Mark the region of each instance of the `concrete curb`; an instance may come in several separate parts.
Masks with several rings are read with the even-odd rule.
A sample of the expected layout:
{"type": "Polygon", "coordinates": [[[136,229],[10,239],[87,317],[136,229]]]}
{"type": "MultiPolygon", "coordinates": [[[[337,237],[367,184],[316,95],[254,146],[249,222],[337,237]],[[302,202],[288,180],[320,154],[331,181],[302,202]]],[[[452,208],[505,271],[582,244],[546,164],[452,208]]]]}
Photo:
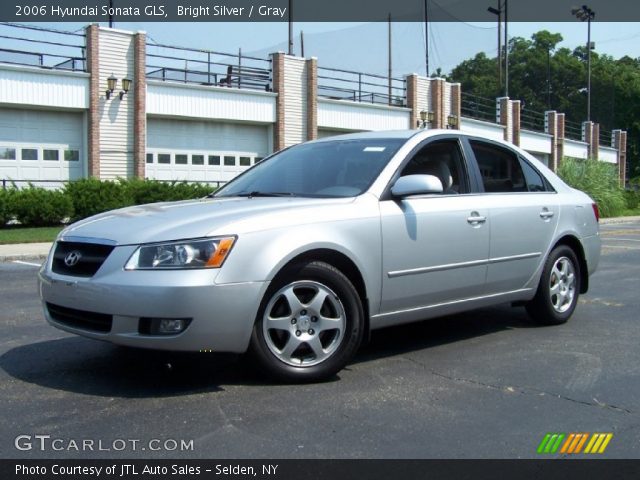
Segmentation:
{"type": "Polygon", "coordinates": [[[639,222],[640,220],[640,216],[630,216],[626,217],[620,217],[604,218],[600,220],[600,223],[604,225],[611,224],[617,224],[628,223],[639,222]]]}
{"type": "Polygon", "coordinates": [[[0,262],[27,261],[31,260],[41,262],[46,259],[52,244],[47,242],[48,243],[34,243],[14,244],[0,245],[0,262]]]}

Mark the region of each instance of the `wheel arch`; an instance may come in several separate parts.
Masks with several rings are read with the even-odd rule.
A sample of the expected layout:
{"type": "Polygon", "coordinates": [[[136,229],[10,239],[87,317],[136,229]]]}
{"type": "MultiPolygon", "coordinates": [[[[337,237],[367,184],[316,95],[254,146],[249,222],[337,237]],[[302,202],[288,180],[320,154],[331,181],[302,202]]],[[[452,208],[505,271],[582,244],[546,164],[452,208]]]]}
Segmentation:
{"type": "Polygon", "coordinates": [[[575,235],[567,234],[557,240],[551,251],[560,245],[564,245],[572,249],[578,258],[580,270],[580,293],[582,294],[587,293],[589,286],[589,279],[588,266],[586,260],[586,256],[581,242],[575,235]]]}
{"type": "Polygon", "coordinates": [[[365,335],[364,339],[367,340],[370,333],[369,317],[370,313],[367,291],[367,287],[362,274],[360,270],[354,261],[342,252],[328,248],[316,248],[298,254],[285,263],[279,270],[276,277],[293,265],[303,262],[321,261],[326,263],[341,271],[351,282],[357,291],[363,309],[365,326],[365,335]]]}

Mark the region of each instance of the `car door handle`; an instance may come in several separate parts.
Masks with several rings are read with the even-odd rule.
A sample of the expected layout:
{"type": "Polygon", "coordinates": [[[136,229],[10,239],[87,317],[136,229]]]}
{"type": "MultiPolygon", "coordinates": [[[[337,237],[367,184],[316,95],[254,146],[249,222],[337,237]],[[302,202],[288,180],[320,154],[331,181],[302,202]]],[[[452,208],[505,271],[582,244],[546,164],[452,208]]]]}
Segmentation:
{"type": "Polygon", "coordinates": [[[553,217],[554,216],[554,212],[544,209],[544,210],[539,213],[541,214],[539,214],[542,219],[549,219],[553,217]]]}
{"type": "Polygon", "coordinates": [[[484,216],[480,216],[477,212],[473,212],[470,214],[472,215],[467,218],[467,222],[470,224],[475,225],[479,224],[487,222],[486,221],[486,217],[484,216]]]}

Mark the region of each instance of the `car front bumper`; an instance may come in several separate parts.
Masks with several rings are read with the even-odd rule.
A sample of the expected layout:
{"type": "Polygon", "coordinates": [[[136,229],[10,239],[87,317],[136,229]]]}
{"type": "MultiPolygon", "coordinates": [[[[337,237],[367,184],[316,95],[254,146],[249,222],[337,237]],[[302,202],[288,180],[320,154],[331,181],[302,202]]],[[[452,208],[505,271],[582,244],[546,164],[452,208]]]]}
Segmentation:
{"type": "Polygon", "coordinates": [[[73,277],[52,273],[50,260],[45,263],[38,275],[38,285],[46,319],[51,325],[68,332],[121,345],[162,350],[193,351],[207,350],[240,353],[246,351],[260,302],[270,282],[251,282],[227,284],[216,284],[217,269],[145,271],[126,271],[122,268],[136,247],[116,247],[111,254],[92,278],[73,277]],[[111,325],[108,331],[96,331],[88,326],[53,318],[46,304],[111,317],[111,325]],[[153,335],[140,333],[140,322],[141,318],[187,318],[191,320],[189,326],[181,333],[174,335],[153,335]]]}

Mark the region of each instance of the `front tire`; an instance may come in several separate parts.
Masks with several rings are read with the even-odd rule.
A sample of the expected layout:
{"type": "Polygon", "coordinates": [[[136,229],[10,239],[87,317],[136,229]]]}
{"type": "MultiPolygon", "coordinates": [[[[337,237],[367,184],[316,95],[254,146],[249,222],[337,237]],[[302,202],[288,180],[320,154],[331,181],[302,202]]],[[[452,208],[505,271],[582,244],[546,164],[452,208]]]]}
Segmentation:
{"type": "Polygon", "coordinates": [[[564,323],[571,317],[577,305],[580,289],[580,265],[574,251],[566,245],[561,245],[553,249],[545,263],[536,295],[526,306],[527,311],[535,322],[545,325],[556,325],[564,323]]]}
{"type": "Polygon", "coordinates": [[[281,381],[292,382],[307,382],[324,380],[333,376],[344,367],[356,352],[363,338],[364,320],[362,305],[358,294],[353,285],[343,273],[325,262],[314,261],[295,265],[276,277],[267,291],[259,309],[251,339],[251,351],[261,367],[270,375],[281,381]]]}

